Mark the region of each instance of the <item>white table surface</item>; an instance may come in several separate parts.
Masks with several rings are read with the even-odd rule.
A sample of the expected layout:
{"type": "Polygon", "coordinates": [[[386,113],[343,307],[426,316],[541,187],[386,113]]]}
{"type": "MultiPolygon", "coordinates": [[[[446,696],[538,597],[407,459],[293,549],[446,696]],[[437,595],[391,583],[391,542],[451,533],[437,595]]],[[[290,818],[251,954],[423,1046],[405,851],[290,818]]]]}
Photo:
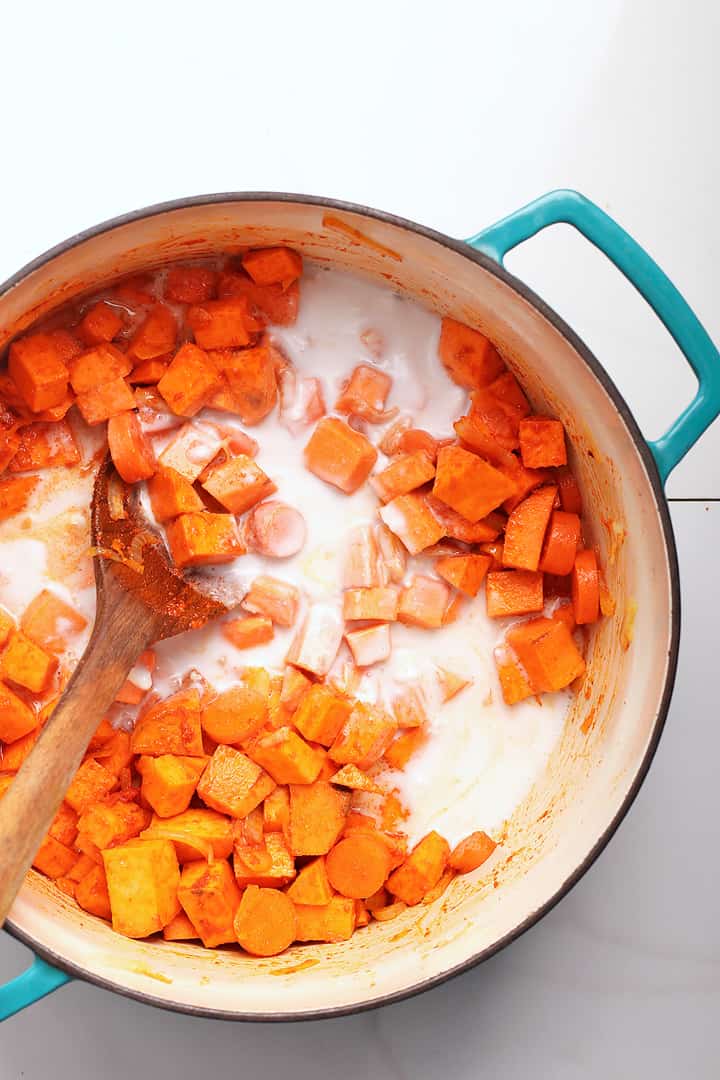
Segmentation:
{"type": "MultiPolygon", "coordinates": [[[[208,191],[268,189],[325,194],[393,211],[457,236],[467,236],[554,186],[575,186],[608,210],[657,258],[720,342],[716,255],[720,234],[713,197],[720,188],[720,156],[716,135],[718,7],[709,0],[572,0],[485,2],[329,4],[143,3],[127,0],[119,7],[68,1],[52,6],[13,5],[3,12],[3,177],[0,210],[0,280],[48,246],[107,217],[157,201],[208,191]]],[[[668,724],[652,771],[629,817],[600,860],[566,899],[524,938],[484,966],[420,998],[370,1014],[317,1024],[243,1027],[161,1013],[75,982],[0,1028],[0,1080],[48,1077],[125,1079],[139,1070],[159,1080],[198,1075],[291,1075],[298,1080],[341,1072],[347,1080],[490,1076],[526,1079],[529,1070],[556,1079],[687,1075],[697,1080],[719,1076],[720,926],[717,887],[717,765],[720,743],[713,679],[720,572],[715,554],[720,533],[720,422],[683,461],[669,483],[683,582],[683,633],[679,674],[668,724]]],[[[507,264],[567,318],[615,378],[649,437],[659,434],[693,392],[693,379],[670,339],[626,282],[573,232],[557,228],[512,254],[507,264]]],[[[21,971],[27,951],[0,933],[0,980],[21,971]]]]}

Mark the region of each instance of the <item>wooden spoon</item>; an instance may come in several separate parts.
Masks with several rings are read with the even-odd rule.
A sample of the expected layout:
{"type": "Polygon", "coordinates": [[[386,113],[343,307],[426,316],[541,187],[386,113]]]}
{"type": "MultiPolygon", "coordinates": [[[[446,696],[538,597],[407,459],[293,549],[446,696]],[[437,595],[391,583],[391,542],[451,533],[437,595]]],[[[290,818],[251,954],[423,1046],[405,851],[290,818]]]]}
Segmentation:
{"type": "Polygon", "coordinates": [[[0,803],[0,922],[1,926],[64,797],[94,733],[142,651],[152,643],[201,626],[228,611],[226,604],[201,591],[171,564],[162,538],[150,528],[136,497],[115,472],[109,455],[100,467],[95,483],[91,513],[97,604],[96,616],[91,639],[68,685],[33,748],[0,803]]]}

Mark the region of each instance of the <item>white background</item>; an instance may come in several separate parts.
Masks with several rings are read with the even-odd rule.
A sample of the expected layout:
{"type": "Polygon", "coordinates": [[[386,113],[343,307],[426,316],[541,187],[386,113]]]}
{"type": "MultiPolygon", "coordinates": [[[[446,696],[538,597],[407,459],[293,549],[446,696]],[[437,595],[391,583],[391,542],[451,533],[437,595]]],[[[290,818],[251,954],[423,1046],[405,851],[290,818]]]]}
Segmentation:
{"type": "MultiPolygon", "coordinates": [[[[464,238],[552,187],[575,186],[610,211],[668,271],[716,341],[720,341],[716,256],[720,234],[715,203],[720,181],[717,121],[720,9],[710,0],[541,0],[330,3],[123,2],[13,4],[2,8],[0,279],[66,236],[111,216],[165,199],[211,191],[272,189],[334,196],[382,208],[464,238]]],[[[717,1022],[720,1006],[720,943],[717,856],[717,766],[720,744],[714,688],[720,508],[720,424],[716,424],[673,475],[669,485],[683,575],[684,623],[680,671],[668,727],[651,775],[626,823],[599,862],[566,900],[526,937],[482,968],[414,1001],[359,1017],[303,1026],[236,1026],[167,1015],[75,983],[10,1021],[0,1031],[0,1080],[28,1077],[122,1078],[140,1071],[159,1080],[203,1074],[308,1078],[340,1072],[347,1080],[493,1076],[569,1078],[719,1076],[717,1022]]],[[[506,263],[569,320],[614,377],[650,438],[659,434],[692,396],[694,381],[673,343],[627,283],[570,229],[559,228],[525,245],[506,263]]],[[[19,972],[26,962],[25,949],[0,934],[0,978],[19,972]]]]}

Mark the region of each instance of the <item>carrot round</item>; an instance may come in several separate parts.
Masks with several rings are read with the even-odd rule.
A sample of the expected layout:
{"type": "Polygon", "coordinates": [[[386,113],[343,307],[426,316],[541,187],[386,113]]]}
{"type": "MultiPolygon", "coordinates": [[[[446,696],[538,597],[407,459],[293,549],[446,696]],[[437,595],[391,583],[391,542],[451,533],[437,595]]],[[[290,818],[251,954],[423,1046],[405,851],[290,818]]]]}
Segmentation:
{"type": "Polygon", "coordinates": [[[269,500],[258,505],[248,516],[246,524],[246,539],[251,550],[270,557],[285,558],[295,554],[304,546],[306,535],[306,525],[302,514],[296,509],[276,500],[269,500]]]}
{"type": "Polygon", "coordinates": [[[473,833],[458,843],[451,853],[448,862],[449,866],[460,873],[469,873],[484,863],[494,851],[497,846],[496,842],[482,830],[473,833]]]}
{"type": "Polygon", "coordinates": [[[234,918],[234,929],[238,941],[245,951],[256,956],[273,956],[282,952],[294,941],[296,930],[296,917],[293,902],[280,890],[249,885],[245,890],[234,918]]]}
{"type": "Polygon", "coordinates": [[[116,469],[125,482],[131,484],[151,477],[156,470],[156,463],[151,444],[144,434],[134,411],[126,411],[109,418],[107,432],[109,448],[116,469]]]}
{"type": "Polygon", "coordinates": [[[550,574],[561,576],[571,573],[574,563],[581,530],[580,519],[577,514],[559,510],[553,512],[545,539],[540,561],[539,569],[550,574]]]}
{"type": "Polygon", "coordinates": [[[572,598],[575,620],[578,625],[588,624],[597,620],[600,614],[599,597],[599,576],[595,552],[591,549],[585,549],[577,553],[572,574],[572,598]]]}
{"type": "Polygon", "coordinates": [[[326,860],[326,868],[328,879],[335,890],[345,897],[356,899],[364,899],[372,895],[382,887],[390,871],[391,861],[388,849],[382,842],[371,835],[352,835],[340,841],[328,854],[326,860]]]}

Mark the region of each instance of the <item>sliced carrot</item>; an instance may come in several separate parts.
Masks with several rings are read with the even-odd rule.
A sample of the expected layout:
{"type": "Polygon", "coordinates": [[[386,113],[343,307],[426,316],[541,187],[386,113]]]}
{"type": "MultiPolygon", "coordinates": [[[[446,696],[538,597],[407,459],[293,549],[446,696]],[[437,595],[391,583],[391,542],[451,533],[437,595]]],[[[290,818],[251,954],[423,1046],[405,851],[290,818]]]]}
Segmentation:
{"type": "Polygon", "coordinates": [[[487,615],[494,618],[525,614],[541,611],[543,607],[543,575],[539,572],[516,570],[507,570],[488,573],[486,580],[486,593],[487,615]]]}
{"type": "Polygon", "coordinates": [[[496,849],[497,843],[486,833],[478,830],[458,843],[449,855],[448,865],[460,873],[468,873],[476,869],[484,863],[496,849]]]}
{"type": "Polygon", "coordinates": [[[539,618],[515,625],[507,634],[507,641],[518,657],[524,668],[533,689],[536,693],[557,691],[565,688],[585,671],[585,663],[566,624],[557,620],[539,618]]]}
{"type": "Polygon", "coordinates": [[[370,484],[384,503],[413,490],[432,480],[435,474],[435,466],[423,449],[414,453],[400,455],[386,468],[370,478],[370,484]]]}
{"type": "Polygon", "coordinates": [[[382,886],[390,870],[391,860],[387,847],[380,841],[371,835],[357,834],[342,839],[331,849],[326,858],[327,877],[330,884],[341,895],[355,899],[364,899],[377,892],[382,886]]]}
{"type": "Polygon", "coordinates": [[[307,468],[322,480],[349,494],[357,490],[367,479],[377,459],[377,451],[363,434],[351,428],[343,421],[334,417],[328,417],[319,422],[305,449],[305,463],[307,468]]]}
{"type": "Polygon", "coordinates": [[[272,558],[287,558],[297,553],[304,545],[307,531],[304,517],[297,509],[277,500],[267,500],[254,507],[244,521],[244,537],[249,549],[272,558]]]}
{"type": "Polygon", "coordinates": [[[440,358],[452,380],[467,390],[487,385],[505,370],[505,364],[494,346],[482,333],[446,316],[442,321],[439,349],[440,358]]]}
{"type": "Polygon", "coordinates": [[[335,405],[336,411],[349,415],[357,416],[371,423],[379,423],[387,419],[388,415],[384,408],[386,400],[392,385],[392,378],[381,370],[362,363],[355,368],[335,405]]]}
{"type": "Polygon", "coordinates": [[[271,641],[274,635],[273,623],[269,618],[262,616],[250,616],[232,620],[222,624],[222,632],[226,639],[238,649],[250,648],[271,641]]]}
{"type": "Polygon", "coordinates": [[[166,305],[157,303],[150,310],[142,323],[131,338],[129,344],[129,354],[138,361],[150,360],[168,354],[174,350],[177,338],[177,324],[173,313],[166,305]]]}
{"type": "Polygon", "coordinates": [[[576,552],[581,538],[581,524],[579,516],[575,513],[570,513],[560,510],[554,510],[551,516],[542,551],[539,567],[543,572],[561,576],[571,573],[574,565],[576,552]]]}
{"type": "Polygon", "coordinates": [[[475,522],[484,517],[514,493],[515,485],[501,472],[474,454],[455,446],[442,447],[438,454],[437,469],[432,494],[471,522],[475,522]]]}
{"type": "Polygon", "coordinates": [[[596,621],[600,614],[600,600],[599,575],[596,555],[592,549],[584,549],[576,554],[572,573],[572,598],[575,620],[578,625],[585,625],[596,621]]]}
{"type": "Polygon", "coordinates": [[[167,299],[180,303],[195,304],[201,303],[212,298],[215,292],[218,275],[217,271],[204,266],[178,266],[169,268],[165,284],[164,294],[167,299]]]}
{"type": "Polygon", "coordinates": [[[77,334],[86,345],[91,346],[112,341],[119,334],[124,324],[124,319],[119,309],[101,300],[93,305],[84,315],[76,329],[77,334]]]}
{"type": "Polygon", "coordinates": [[[108,444],[115,468],[126,483],[133,483],[152,477],[157,467],[152,444],[143,431],[135,411],[128,411],[109,418],[107,432],[108,444]]]}
{"type": "Polygon", "coordinates": [[[445,556],[437,559],[434,565],[435,571],[446,581],[467,595],[472,597],[476,596],[485,577],[492,564],[492,557],[486,554],[476,555],[445,556]]]}
{"type": "Polygon", "coordinates": [[[538,569],[545,535],[548,527],[557,493],[556,487],[546,486],[534,491],[513,510],[508,519],[505,531],[503,553],[503,566],[522,570],[534,571],[538,569]]]}
{"type": "Polygon", "coordinates": [[[232,514],[240,515],[262,500],[276,492],[277,487],[251,457],[240,454],[222,464],[212,467],[203,482],[203,487],[232,514]]]}
{"type": "Polygon", "coordinates": [[[582,513],[582,498],[578,483],[574,476],[568,467],[560,467],[555,474],[558,488],[561,506],[562,510],[569,513],[574,513],[581,517],[582,513]]]}
{"type": "Polygon", "coordinates": [[[546,468],[556,466],[565,466],[567,462],[564,429],[560,421],[544,417],[534,416],[521,420],[519,430],[520,448],[523,464],[527,468],[546,468]]]}
{"type": "Polygon", "coordinates": [[[398,620],[404,623],[428,629],[440,628],[443,624],[443,619],[450,596],[450,591],[446,583],[424,575],[416,574],[402,591],[398,611],[398,620]]]}
{"type": "Polygon", "coordinates": [[[242,258],[242,266],[256,284],[261,285],[281,284],[284,288],[300,277],[302,273],[302,258],[298,253],[287,247],[277,247],[249,250],[242,258]]]}

